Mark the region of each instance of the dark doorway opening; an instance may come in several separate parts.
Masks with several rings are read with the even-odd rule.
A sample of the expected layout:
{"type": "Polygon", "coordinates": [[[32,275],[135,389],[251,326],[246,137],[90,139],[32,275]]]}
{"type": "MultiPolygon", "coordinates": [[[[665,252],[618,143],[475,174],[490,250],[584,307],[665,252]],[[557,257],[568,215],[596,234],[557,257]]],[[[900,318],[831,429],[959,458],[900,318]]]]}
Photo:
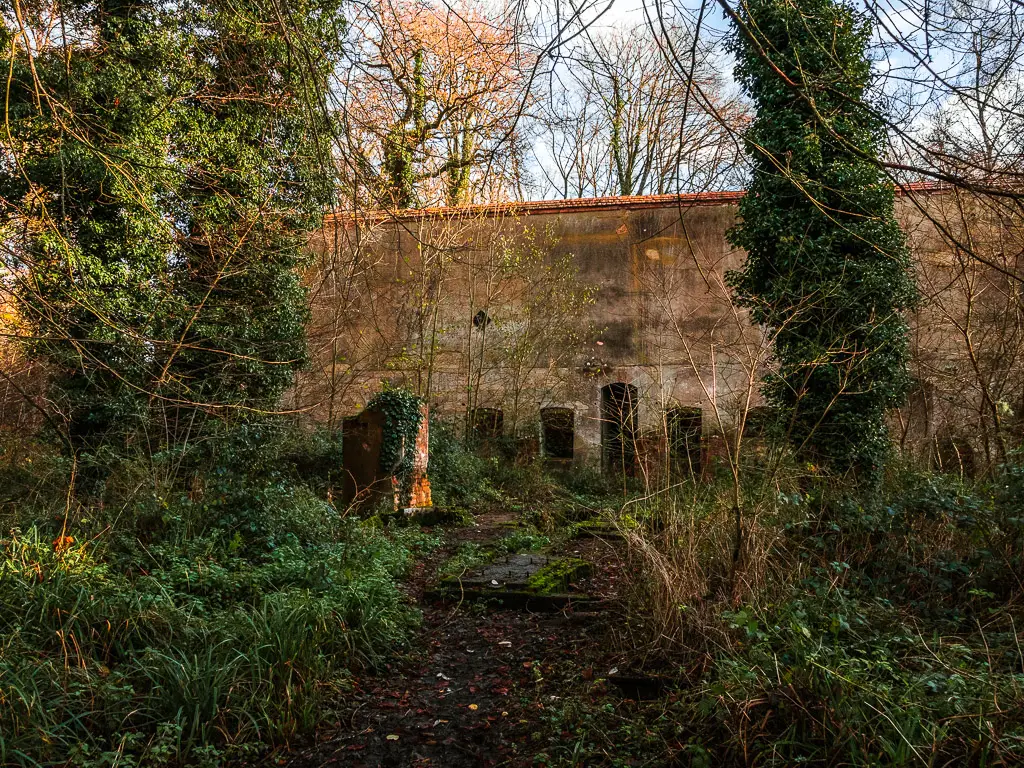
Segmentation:
{"type": "Polygon", "coordinates": [[[699,407],[675,407],[667,410],[666,419],[669,458],[671,470],[677,475],[699,477],[701,469],[702,412],[699,407]]]}
{"type": "Polygon", "coordinates": [[[543,451],[546,458],[562,460],[571,460],[574,455],[574,414],[573,409],[558,407],[541,408],[542,443],[543,451]]]}
{"type": "Polygon", "coordinates": [[[500,438],[503,433],[503,410],[495,408],[477,408],[473,410],[471,423],[473,435],[477,440],[485,442],[500,438]]]}
{"type": "Polygon", "coordinates": [[[947,431],[936,437],[935,462],[941,472],[960,475],[961,478],[970,478],[976,476],[976,458],[974,449],[965,438],[947,431]]]}
{"type": "Polygon", "coordinates": [[[767,438],[772,427],[773,410],[768,406],[764,405],[751,407],[748,411],[744,420],[743,435],[744,439],[759,440],[767,438]]]}
{"type": "Polygon", "coordinates": [[[637,406],[638,402],[637,387],[617,381],[602,388],[602,440],[604,467],[608,472],[633,474],[636,464],[638,421],[637,406]]]}

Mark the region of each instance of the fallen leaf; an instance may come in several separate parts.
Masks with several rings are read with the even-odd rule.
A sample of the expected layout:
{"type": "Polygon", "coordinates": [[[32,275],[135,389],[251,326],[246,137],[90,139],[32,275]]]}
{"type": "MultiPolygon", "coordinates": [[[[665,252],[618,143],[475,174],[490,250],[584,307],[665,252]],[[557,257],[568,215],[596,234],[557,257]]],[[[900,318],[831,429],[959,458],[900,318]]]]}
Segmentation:
{"type": "Polygon", "coordinates": [[[468,707],[469,709],[474,711],[478,709],[478,705],[476,704],[469,704],[468,707]]]}

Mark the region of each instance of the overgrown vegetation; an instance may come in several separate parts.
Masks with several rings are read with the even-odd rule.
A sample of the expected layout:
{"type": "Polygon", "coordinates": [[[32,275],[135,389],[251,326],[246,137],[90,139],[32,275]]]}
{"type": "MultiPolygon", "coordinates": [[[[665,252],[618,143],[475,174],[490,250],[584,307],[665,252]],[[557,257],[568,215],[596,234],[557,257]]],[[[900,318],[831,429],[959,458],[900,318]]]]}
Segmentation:
{"type": "Polygon", "coordinates": [[[735,565],[730,535],[731,490],[721,484],[658,497],[621,526],[633,564],[633,601],[629,624],[615,632],[624,644],[661,659],[655,668],[667,688],[650,702],[610,696],[604,678],[574,682],[545,716],[557,737],[539,746],[549,765],[625,765],[639,757],[657,765],[1015,765],[1024,758],[1024,661],[1020,641],[1024,545],[1019,496],[1020,468],[1006,465],[994,480],[966,484],[950,477],[897,466],[887,473],[880,491],[867,497],[850,486],[808,496],[795,473],[766,484],[748,476],[747,494],[755,503],[745,560],[735,565]]]}
{"type": "Polygon", "coordinates": [[[287,12],[265,2],[73,2],[51,8],[47,3],[18,4],[14,16],[3,11],[0,37],[9,52],[0,218],[5,247],[2,279],[25,355],[39,364],[47,387],[35,436],[4,434],[0,531],[0,762],[6,764],[153,765],[238,758],[287,740],[316,721],[319,706],[350,670],[399,645],[414,618],[394,584],[417,540],[409,534],[386,535],[341,517],[331,502],[342,459],[337,435],[304,433],[275,412],[306,355],[307,295],[299,280],[308,236],[333,196],[323,112],[324,79],[338,53],[338,6],[330,0],[292,3],[287,12]],[[295,46],[318,55],[300,61],[295,46]]]}
{"type": "Polygon", "coordinates": [[[432,542],[416,530],[383,531],[343,517],[323,495],[329,479],[321,466],[334,463],[335,443],[265,425],[248,424],[221,436],[215,456],[207,455],[190,492],[171,482],[153,484],[152,478],[171,469],[167,464],[127,465],[110,481],[103,505],[65,505],[66,459],[41,451],[6,451],[2,484],[14,495],[4,503],[0,580],[0,763],[104,765],[114,762],[148,765],[199,761],[213,763],[259,753],[269,744],[282,743],[316,723],[327,700],[343,691],[349,668],[371,665],[400,646],[415,617],[394,584],[414,551],[432,542]]]}
{"type": "MultiPolygon", "coordinates": [[[[987,109],[1014,73],[1021,40],[1013,10],[1001,30],[975,24],[973,7],[946,9],[945,52],[964,43],[976,80],[945,121],[986,126],[986,147],[968,156],[915,144],[910,160],[977,197],[957,203],[964,226],[935,235],[965,285],[964,305],[948,309],[976,395],[959,405],[987,435],[941,437],[959,455],[959,443],[986,444],[985,475],[957,480],[895,456],[886,423],[909,390],[907,313],[918,300],[882,154],[893,121],[871,99],[870,23],[848,3],[829,0],[751,0],[733,11],[736,76],[758,113],[745,138],[753,174],[731,242],[749,254],[730,286],[775,350],[765,393],[779,419],[753,462],[738,454],[762,356],[735,357],[747,336],[694,355],[689,329],[705,325],[701,307],[664,305],[641,279],[648,268],[670,285],[684,239],[640,216],[600,235],[629,249],[630,282],[610,270],[600,278],[605,298],[641,297],[637,326],[618,320],[603,360],[590,322],[597,286],[583,285],[575,256],[556,254],[554,230],[491,236],[486,249],[460,231],[416,228],[418,265],[394,242],[397,310],[380,322],[362,215],[353,216],[352,261],[334,261],[321,278],[332,282],[328,409],[383,368],[415,380],[424,398],[391,386],[369,402],[385,416],[379,469],[406,499],[423,402],[458,389],[463,431],[435,419],[429,434],[434,501],[464,524],[477,512],[500,513],[508,532],[488,543],[463,542],[433,574],[450,578],[509,553],[548,550],[577,536],[618,534],[630,584],[624,621],[610,626],[610,642],[661,665],[655,702],[613,701],[601,673],[566,658],[565,688],[544,691],[545,674],[530,663],[547,731],[534,731],[537,764],[1010,766],[1024,763],[1024,462],[1015,425],[1019,334],[1019,170],[987,136],[993,110],[1017,140],[1021,106],[987,109]],[[618,368],[636,367],[640,382],[668,357],[683,359],[708,399],[731,471],[719,478],[703,412],[683,442],[693,473],[660,477],[653,456],[672,435],[635,424],[633,399],[615,428],[621,483],[579,466],[556,473],[537,455],[531,415],[539,403],[582,398],[618,368]],[[668,355],[645,345],[674,324],[682,346],[668,355]],[[744,400],[735,424],[726,417],[727,400],[744,400]],[[977,346],[976,323],[1001,334],[977,346]],[[728,391],[746,367],[751,386],[728,391]],[[488,457],[469,453],[476,432],[488,457]]],[[[216,765],[257,759],[315,727],[361,671],[382,667],[405,645],[419,617],[395,581],[441,540],[434,534],[340,511],[343,459],[338,432],[300,427],[296,417],[323,404],[284,398],[306,360],[310,300],[302,281],[311,235],[345,196],[344,211],[522,194],[524,146],[516,124],[533,98],[527,72],[556,71],[519,38],[521,7],[490,11],[370,3],[349,21],[339,0],[17,0],[0,11],[7,74],[0,156],[0,277],[3,360],[29,361],[40,386],[30,394],[4,369],[0,375],[34,415],[0,436],[0,763],[30,766],[216,765]],[[340,106],[344,29],[352,22],[368,36],[350,62],[351,87],[380,89],[340,106]]],[[[698,61],[704,6],[693,28],[663,29],[643,62],[691,49],[686,87],[661,94],[677,60],[624,89],[616,56],[638,46],[633,34],[578,61],[592,76],[583,102],[611,112],[594,123],[567,99],[565,126],[551,133],[563,189],[635,191],[736,173],[731,151],[683,137],[688,112],[721,144],[746,116],[698,61]],[[593,156],[587,144],[607,133],[608,150],[593,156]]],[[[567,555],[528,578],[530,595],[563,591],[598,563],[567,555]]],[[[940,119],[934,145],[970,146],[940,119]]],[[[575,462],[577,404],[567,447],[575,462]]]]}
{"type": "Polygon", "coordinates": [[[894,186],[877,163],[885,141],[884,121],[865,97],[872,75],[866,48],[873,29],[866,16],[837,0],[760,0],[742,5],[731,48],[737,56],[736,76],[757,109],[757,117],[744,137],[754,174],[740,206],[741,223],[730,232],[730,240],[749,254],[743,270],[730,277],[742,305],[751,309],[752,320],[772,334],[775,367],[763,391],[780,414],[782,432],[802,458],[839,474],[855,468],[865,482],[878,473],[890,448],[886,413],[902,404],[910,386],[908,329],[904,313],[917,301],[906,240],[894,216],[894,186]]]}

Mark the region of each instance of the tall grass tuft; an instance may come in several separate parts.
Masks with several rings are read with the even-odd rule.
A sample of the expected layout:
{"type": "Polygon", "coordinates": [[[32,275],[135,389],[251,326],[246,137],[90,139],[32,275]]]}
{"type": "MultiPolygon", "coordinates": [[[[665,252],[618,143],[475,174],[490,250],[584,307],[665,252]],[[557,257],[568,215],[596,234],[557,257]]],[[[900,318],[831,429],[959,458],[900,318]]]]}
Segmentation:
{"type": "Polygon", "coordinates": [[[5,533],[0,538],[0,765],[164,765],[176,762],[217,762],[251,756],[267,745],[283,743],[316,725],[328,696],[345,686],[352,667],[372,665],[402,643],[416,618],[395,584],[424,535],[410,529],[394,534],[343,517],[309,482],[269,471],[258,477],[236,470],[204,474],[202,492],[180,493],[173,484],[119,498],[119,503],[66,509],[66,494],[22,494],[22,505],[4,508],[5,533]]]}
{"type": "Polygon", "coordinates": [[[894,467],[881,490],[864,497],[856,488],[834,485],[753,481],[743,489],[744,507],[737,527],[732,487],[685,485],[625,506],[617,519],[633,561],[635,614],[648,619],[634,639],[645,637],[686,659],[687,685],[668,721],[709,754],[724,762],[762,766],[819,765],[1024,765],[1024,654],[1019,632],[1024,628],[1024,590],[1021,585],[1021,470],[1008,466],[994,481],[972,484],[906,467],[894,467]]]}

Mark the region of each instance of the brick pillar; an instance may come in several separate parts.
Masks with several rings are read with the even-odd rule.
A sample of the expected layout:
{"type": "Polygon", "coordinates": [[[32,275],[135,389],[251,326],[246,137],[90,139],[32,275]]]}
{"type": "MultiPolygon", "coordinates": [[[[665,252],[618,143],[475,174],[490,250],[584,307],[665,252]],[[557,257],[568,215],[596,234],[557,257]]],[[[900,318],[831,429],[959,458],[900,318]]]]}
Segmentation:
{"type": "MultiPolygon", "coordinates": [[[[409,504],[410,508],[428,508],[432,506],[430,483],[427,472],[429,456],[429,415],[427,405],[422,405],[421,410],[422,418],[415,442],[412,472],[412,478],[411,496],[409,504]]],[[[396,494],[396,507],[399,502],[396,494]]]]}

